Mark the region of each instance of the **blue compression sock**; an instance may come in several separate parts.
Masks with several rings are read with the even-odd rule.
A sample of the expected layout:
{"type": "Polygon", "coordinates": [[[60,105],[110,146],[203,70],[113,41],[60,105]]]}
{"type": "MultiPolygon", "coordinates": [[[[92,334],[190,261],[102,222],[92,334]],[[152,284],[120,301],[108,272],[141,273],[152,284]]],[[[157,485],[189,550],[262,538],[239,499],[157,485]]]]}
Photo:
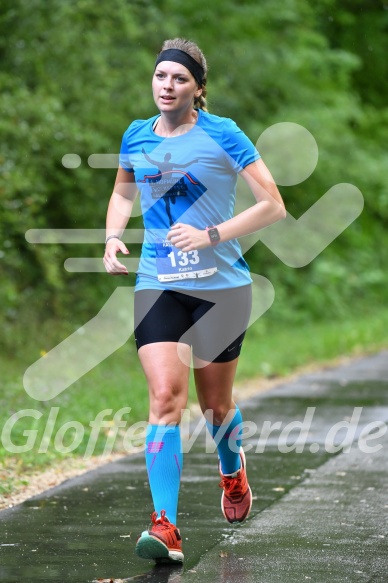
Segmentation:
{"type": "Polygon", "coordinates": [[[241,435],[241,425],[243,421],[240,409],[236,405],[235,413],[228,425],[219,426],[206,422],[207,428],[214,439],[217,446],[219,456],[221,463],[221,470],[223,474],[231,474],[237,471],[241,465],[240,453],[239,452],[242,441],[240,437],[241,435]],[[220,432],[217,437],[218,430],[220,432]]]}
{"type": "Polygon", "coordinates": [[[181,444],[180,428],[178,425],[174,426],[164,425],[148,425],[145,454],[147,470],[154,508],[160,518],[161,510],[165,510],[166,516],[172,523],[176,525],[178,500],[181,474],[183,462],[183,456],[181,444]]]}

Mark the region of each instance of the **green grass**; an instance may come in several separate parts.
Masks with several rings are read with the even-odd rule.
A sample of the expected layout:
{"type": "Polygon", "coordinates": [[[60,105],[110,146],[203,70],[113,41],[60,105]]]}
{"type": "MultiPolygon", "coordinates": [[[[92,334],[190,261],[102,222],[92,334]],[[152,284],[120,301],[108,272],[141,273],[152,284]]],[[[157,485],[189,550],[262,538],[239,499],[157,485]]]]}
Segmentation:
{"type": "MultiPolygon", "coordinates": [[[[147,420],[148,396],[143,376],[132,340],[57,397],[50,401],[40,402],[29,397],[24,390],[22,380],[25,369],[38,358],[43,347],[38,337],[25,342],[26,349],[12,359],[0,355],[0,364],[2,372],[2,387],[0,391],[0,428],[4,429],[5,424],[12,415],[20,411],[33,410],[39,418],[35,419],[29,414],[15,423],[11,433],[12,443],[16,446],[25,446],[30,438],[33,446],[22,452],[10,452],[6,446],[3,431],[0,446],[0,463],[5,477],[7,467],[18,468],[21,481],[26,472],[44,467],[69,456],[83,456],[88,446],[92,429],[90,425],[100,411],[108,409],[105,419],[108,426],[101,428],[95,445],[90,453],[100,456],[106,448],[125,452],[123,437],[128,428],[136,422],[147,420]],[[113,415],[124,407],[131,407],[122,418],[125,426],[118,429],[118,436],[109,442],[109,434],[114,428],[113,415]],[[76,435],[80,435],[79,445],[68,453],[59,451],[55,441],[70,449],[76,435]],[[43,435],[51,415],[53,421],[51,438],[42,443],[43,435]],[[78,433],[67,424],[77,423],[78,433]],[[45,452],[37,451],[46,443],[45,452]]],[[[350,317],[317,322],[295,323],[282,322],[265,315],[248,330],[239,366],[237,378],[238,383],[257,377],[282,377],[310,363],[323,364],[340,356],[374,352],[388,347],[388,309],[384,308],[350,317]]],[[[0,493],[12,490],[12,482],[5,479],[0,487],[0,493]]],[[[195,401],[195,390],[191,382],[190,401],[195,401]]],[[[134,441],[132,445],[141,444],[141,436],[139,441],[134,441]]]]}
{"type": "Polygon", "coordinates": [[[240,360],[237,379],[239,381],[257,376],[273,377],[287,375],[299,368],[312,363],[322,364],[342,356],[355,356],[359,354],[375,352],[388,347],[388,307],[379,310],[359,314],[355,317],[334,318],[329,320],[313,322],[284,324],[279,321],[272,322],[271,318],[262,317],[253,327],[248,330],[242,356],[240,360]]]}

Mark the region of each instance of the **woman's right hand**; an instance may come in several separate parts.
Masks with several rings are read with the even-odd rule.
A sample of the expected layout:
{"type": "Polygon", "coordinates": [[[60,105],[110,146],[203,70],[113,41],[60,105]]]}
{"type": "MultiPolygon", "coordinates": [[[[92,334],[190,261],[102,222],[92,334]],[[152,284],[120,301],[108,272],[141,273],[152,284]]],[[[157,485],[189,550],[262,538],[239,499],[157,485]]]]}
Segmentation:
{"type": "Polygon", "coordinates": [[[107,272],[112,275],[128,275],[128,270],[123,264],[119,262],[116,256],[118,252],[120,252],[126,255],[130,253],[123,242],[117,238],[112,238],[106,243],[105,252],[103,259],[104,266],[107,272]]]}

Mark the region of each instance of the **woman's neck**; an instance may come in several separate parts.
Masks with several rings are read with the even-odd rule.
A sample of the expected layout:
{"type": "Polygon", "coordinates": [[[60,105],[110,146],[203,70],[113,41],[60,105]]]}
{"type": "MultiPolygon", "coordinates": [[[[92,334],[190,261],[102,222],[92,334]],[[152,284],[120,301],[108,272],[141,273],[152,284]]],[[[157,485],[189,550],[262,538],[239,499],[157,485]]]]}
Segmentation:
{"type": "Polygon", "coordinates": [[[180,115],[172,115],[172,112],[167,113],[162,111],[156,126],[154,128],[154,132],[161,137],[174,137],[188,132],[197,123],[198,117],[198,112],[191,108],[184,116],[180,115]]]}

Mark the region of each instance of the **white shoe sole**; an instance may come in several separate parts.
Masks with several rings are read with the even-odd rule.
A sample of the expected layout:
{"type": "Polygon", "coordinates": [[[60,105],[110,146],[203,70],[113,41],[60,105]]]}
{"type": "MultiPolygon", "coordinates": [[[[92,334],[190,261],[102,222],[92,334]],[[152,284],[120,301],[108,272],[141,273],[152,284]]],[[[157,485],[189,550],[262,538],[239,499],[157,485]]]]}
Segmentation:
{"type": "Polygon", "coordinates": [[[150,535],[148,531],[144,531],[137,542],[135,551],[138,556],[145,559],[152,559],[158,562],[183,562],[184,556],[182,552],[173,550],[169,550],[167,546],[160,540],[150,535]]]}

